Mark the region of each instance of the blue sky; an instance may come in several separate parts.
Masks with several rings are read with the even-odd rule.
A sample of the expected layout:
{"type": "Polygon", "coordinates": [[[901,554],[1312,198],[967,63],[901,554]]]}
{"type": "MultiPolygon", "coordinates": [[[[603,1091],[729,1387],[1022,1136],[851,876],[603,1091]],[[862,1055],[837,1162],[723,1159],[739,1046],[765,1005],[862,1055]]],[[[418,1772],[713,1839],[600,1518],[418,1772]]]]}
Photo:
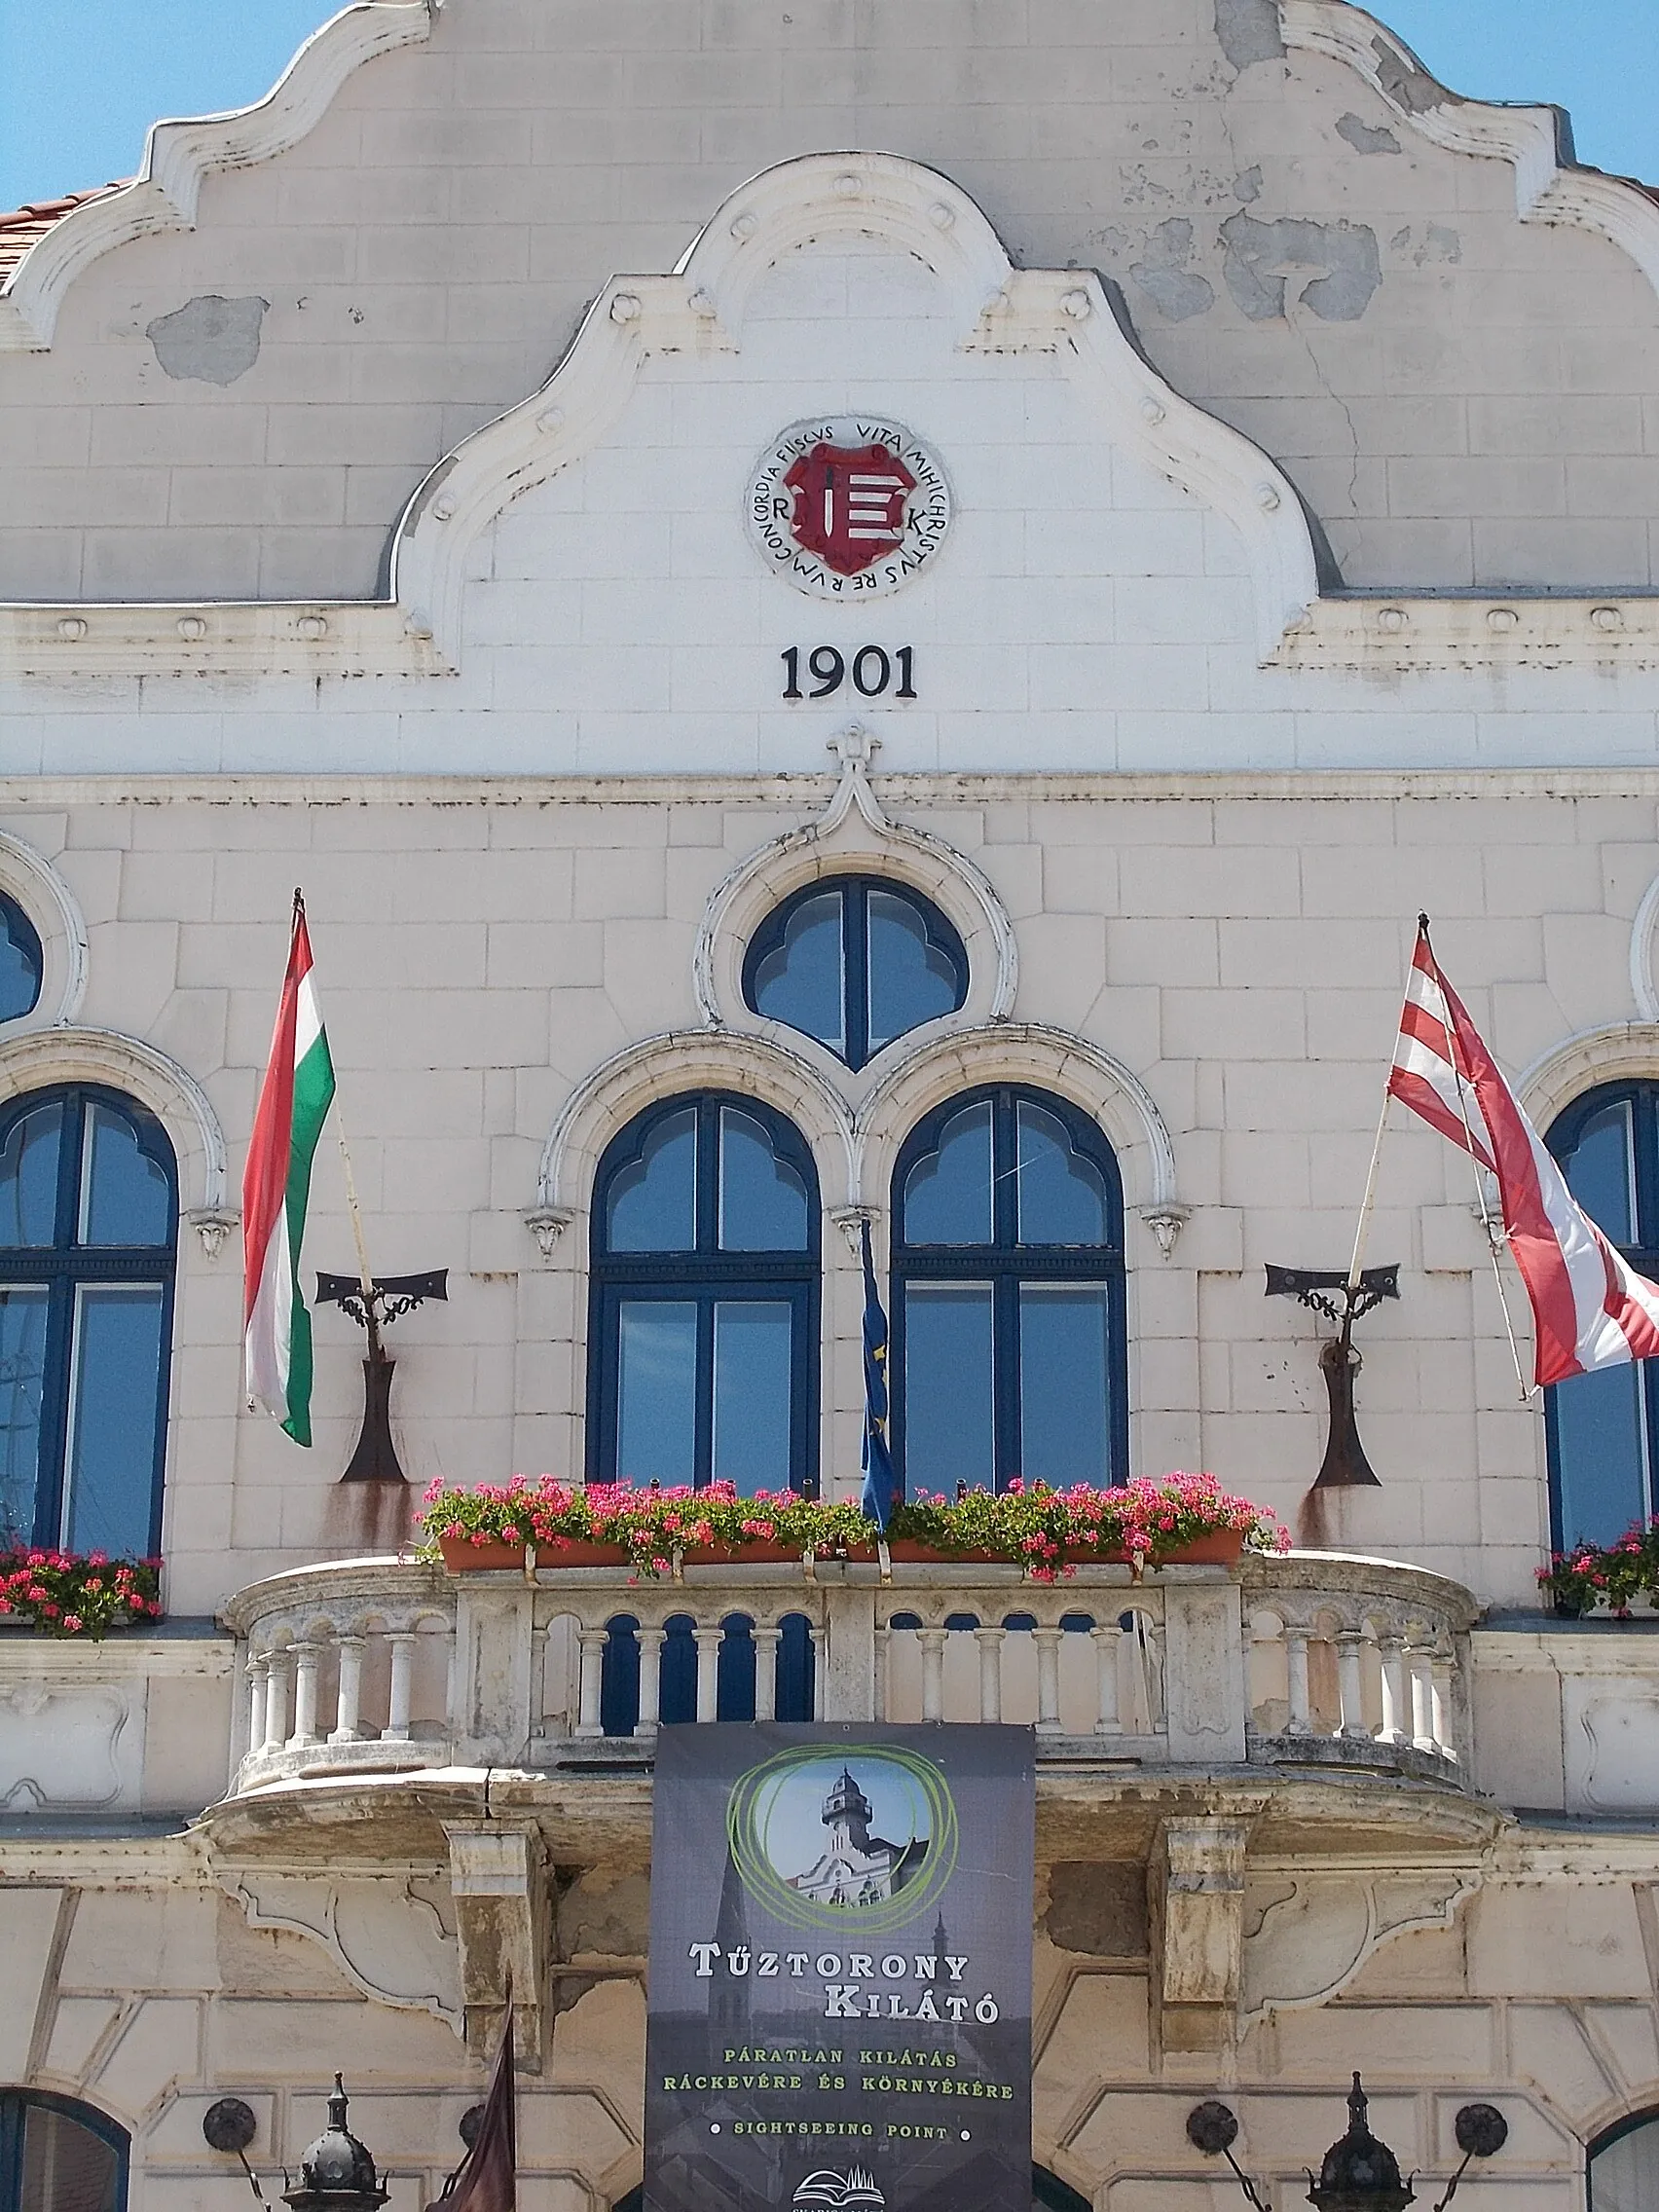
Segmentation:
{"type": "MultiPolygon", "coordinates": [[[[199,114],[246,103],[263,95],[304,37],[331,11],[317,0],[0,0],[0,208],[51,197],[133,173],[147,127],[158,116],[199,114]]],[[[1492,99],[1555,100],[1572,112],[1579,158],[1600,166],[1659,181],[1659,0],[1599,0],[1593,9],[1570,0],[1381,0],[1377,10],[1445,83],[1467,95],[1492,99]]]]}

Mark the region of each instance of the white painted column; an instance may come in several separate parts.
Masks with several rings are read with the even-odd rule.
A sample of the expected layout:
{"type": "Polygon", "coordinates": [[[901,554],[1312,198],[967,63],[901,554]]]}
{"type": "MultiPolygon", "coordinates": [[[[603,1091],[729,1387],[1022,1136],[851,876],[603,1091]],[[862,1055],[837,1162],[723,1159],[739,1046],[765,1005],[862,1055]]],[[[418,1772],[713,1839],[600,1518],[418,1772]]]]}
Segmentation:
{"type": "Polygon", "coordinates": [[[275,1646],[268,1655],[267,1689],[263,1748],[266,1752],[275,1753],[282,1749],[287,1736],[288,1687],[291,1654],[288,1646],[275,1646]]]}
{"type": "Polygon", "coordinates": [[[719,1627],[697,1626],[692,1632],[696,1647],[696,1695],[695,1717],[699,1723],[714,1722],[718,1715],[718,1663],[724,1631],[719,1627]]]}
{"type": "Polygon", "coordinates": [[[1433,1730],[1432,1650],[1429,1645],[1414,1643],[1407,1646],[1407,1661],[1412,1684],[1412,1740],[1417,1749],[1433,1752],[1439,1748],[1433,1730]]]}
{"type": "Polygon", "coordinates": [[[296,1680],[294,1724],[291,1742],[294,1746],[309,1746],[316,1743],[317,1677],[322,1648],[309,1638],[298,1642],[294,1648],[296,1680]]]}
{"type": "Polygon", "coordinates": [[[602,1716],[603,1660],[609,1638],[605,1628],[584,1627],[579,1630],[578,1717],[574,1735],[583,1739],[597,1739],[603,1734],[602,1716]]]}
{"type": "Polygon", "coordinates": [[[780,1626],[756,1626],[752,1631],[755,1653],[755,1709],[756,1722],[774,1720],[776,1714],[777,1671],[778,1654],[783,1633],[780,1626]]]}
{"type": "Polygon", "coordinates": [[[1309,1671],[1309,1631],[1304,1626],[1286,1624],[1284,1631],[1287,1677],[1287,1714],[1285,1734],[1304,1736],[1312,1734],[1309,1671]]]}
{"type": "Polygon", "coordinates": [[[383,1732],[382,1741],[407,1743],[410,1737],[416,1636],[413,1630],[389,1632],[387,1641],[390,1650],[390,1678],[387,1726],[383,1732]]]}
{"type": "Polygon", "coordinates": [[[1066,1633],[1056,1626],[1039,1626],[1032,1633],[1036,1647],[1038,1686],[1038,1712],[1037,1730],[1038,1734],[1056,1735],[1061,1731],[1059,1701],[1059,1656],[1061,1636],[1066,1633]]]}
{"type": "Polygon", "coordinates": [[[1364,1721],[1361,1657],[1367,1640],[1358,1631],[1344,1631],[1337,1636],[1340,1717],[1336,1735],[1343,1740],[1370,1740],[1370,1731],[1364,1721]]]}
{"type": "Polygon", "coordinates": [[[978,1647],[980,1718],[983,1723],[1000,1723],[1002,1716],[1002,1648],[1008,1632],[1000,1626],[981,1626],[974,1631],[978,1647]]]}
{"type": "Polygon", "coordinates": [[[1102,1734],[1120,1733],[1120,1667],[1123,1634],[1119,1621],[1114,1618],[1094,1626],[1090,1634],[1095,1649],[1097,1668],[1097,1711],[1094,1732],[1102,1734]]]}
{"type": "Polygon", "coordinates": [[[661,1659],[667,1632],[662,1627],[641,1627],[636,1633],[639,1654],[639,1711],[633,1733],[638,1738],[653,1738],[657,1732],[660,1722],[661,1659]]]}
{"type": "Polygon", "coordinates": [[[1406,1724],[1408,1705],[1403,1641],[1397,1633],[1380,1637],[1382,1715],[1378,1741],[1392,1745],[1405,1744],[1411,1740],[1406,1724]]]}
{"type": "Polygon", "coordinates": [[[347,1634],[336,1638],[339,1672],[335,1725],[327,1738],[332,1743],[346,1743],[360,1740],[361,1672],[366,1641],[363,1636],[347,1634]]]}
{"type": "Polygon", "coordinates": [[[922,1658],[922,1717],[924,1721],[939,1721],[943,1719],[943,1656],[948,1631],[940,1627],[928,1627],[915,1632],[922,1658]]]}

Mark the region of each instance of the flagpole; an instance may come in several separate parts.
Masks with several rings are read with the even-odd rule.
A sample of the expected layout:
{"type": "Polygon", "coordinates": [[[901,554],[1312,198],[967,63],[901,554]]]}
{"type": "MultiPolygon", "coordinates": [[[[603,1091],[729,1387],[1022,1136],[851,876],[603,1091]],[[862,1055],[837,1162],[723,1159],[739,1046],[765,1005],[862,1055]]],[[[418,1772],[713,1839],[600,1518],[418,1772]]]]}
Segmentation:
{"type": "Polygon", "coordinates": [[[1374,1199],[1381,1154],[1391,1093],[1385,1087],[1357,1224],[1346,1286],[1350,1293],[1358,1289],[1361,1278],[1361,1264],[1374,1199]]]}
{"type": "Polygon", "coordinates": [[[1453,1047],[1452,1063],[1474,1186],[1477,1216],[1488,1238],[1495,1284],[1522,1402],[1530,1405],[1532,1393],[1525,1375],[1501,1272],[1497,1237],[1493,1233],[1480,1159],[1476,1149],[1466,1106],[1464,1072],[1459,1064],[1461,1046],[1441,979],[1437,961],[1433,961],[1429,916],[1419,910],[1419,923],[1420,935],[1429,947],[1431,966],[1449,1045],[1453,1047]]]}

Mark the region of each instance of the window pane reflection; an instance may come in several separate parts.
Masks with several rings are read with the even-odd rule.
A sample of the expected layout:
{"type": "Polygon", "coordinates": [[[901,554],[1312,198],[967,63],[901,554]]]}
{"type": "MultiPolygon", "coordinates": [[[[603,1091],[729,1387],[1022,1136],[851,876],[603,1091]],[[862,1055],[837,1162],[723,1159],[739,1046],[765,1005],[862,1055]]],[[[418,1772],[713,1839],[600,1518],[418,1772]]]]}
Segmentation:
{"type": "Polygon", "coordinates": [[[22,908],[9,897],[0,894],[0,1020],[15,1019],[32,1011],[39,1001],[44,968],[43,950],[37,931],[22,908]]]}
{"type": "Polygon", "coordinates": [[[45,1285],[7,1285],[0,1288],[0,1543],[33,1538],[38,1471],[49,1293],[45,1285]]]}
{"type": "Polygon", "coordinates": [[[871,889],[867,895],[867,971],[869,1049],[872,1052],[908,1030],[952,1012],[959,1002],[957,968],[941,947],[930,941],[926,920],[912,903],[889,892],[871,889]]]}
{"type": "Polygon", "coordinates": [[[128,1119],[92,1102],[86,1109],[79,1238],[89,1245],[159,1245],[167,1242],[170,1232],[170,1183],[164,1165],[142,1150],[137,1130],[128,1119]]]}
{"type": "Polygon", "coordinates": [[[806,900],[788,917],[782,942],[756,966],[752,997],[755,1010],[767,1018],[780,1020],[841,1053],[845,1047],[843,970],[843,901],[841,892],[832,889],[806,900]]]}
{"type": "Polygon", "coordinates": [[[1633,2128],[1591,2157],[1589,2172],[1591,2212],[1653,2212],[1659,2205],[1659,2123],[1650,2121],[1633,2128]]]}
{"type": "Polygon", "coordinates": [[[694,1480],[697,1309],[693,1302],[630,1300],[621,1302],[618,1324],[617,1476],[635,1483],[689,1484],[694,1480]]]}
{"type": "Polygon", "coordinates": [[[1108,1216],[1106,1186],[1097,1165],[1074,1150],[1064,1124],[1053,1116],[1022,1100],[1016,1108],[1018,1239],[1025,1244],[1098,1245],[1107,1241],[1108,1216]]]}
{"type": "Polygon", "coordinates": [[[618,1170],[609,1186],[607,1230],[608,1247],[612,1251],[689,1251],[695,1246],[696,1125],[694,1107],[664,1117],[648,1132],[639,1159],[618,1170]]]}
{"type": "Polygon", "coordinates": [[[1635,1226],[1634,1161],[1631,1100],[1619,1099],[1599,1110],[1584,1123],[1573,1150],[1563,1162],[1568,1186],[1578,1202],[1613,1243],[1624,1245],[1638,1241],[1635,1226]]]}
{"type": "Polygon", "coordinates": [[[55,1239],[59,1146],[63,1113],[62,1102],[55,1101],[23,1114],[12,1126],[0,1155],[0,1243],[14,1248],[50,1246],[55,1239]]]}
{"type": "Polygon", "coordinates": [[[1556,1386],[1554,1406],[1560,1476],[1560,1520],[1564,1544],[1613,1542],[1645,1514],[1646,1427],[1641,1366],[1630,1364],[1573,1378],[1556,1386]]]}
{"type": "Polygon", "coordinates": [[[113,2147],[66,2114],[41,2106],[25,2106],[18,2212],[115,2212],[119,2202],[120,2160],[113,2147]]]}
{"type": "Polygon", "coordinates": [[[153,1409],[159,1381],[164,1296],[161,1284],[81,1286],[76,1297],[67,1493],[62,1541],[72,1550],[99,1549],[114,1555],[143,1555],[149,1551],[155,1441],[153,1409]]]}
{"type": "Polygon", "coordinates": [[[715,1308],[713,1478],[731,1482],[743,1495],[761,1489],[788,1489],[791,1472],[792,1310],[787,1302],[720,1301],[715,1308]]]}
{"type": "Polygon", "coordinates": [[[951,1492],[958,1481],[989,1488],[994,1478],[993,1424],[993,1294],[990,1284],[911,1283],[905,1289],[904,1382],[904,1453],[907,1489],[951,1492]]]}
{"type": "Polygon", "coordinates": [[[910,1245],[977,1245],[990,1243],[992,1213],[992,1107],[988,1099],[955,1116],[944,1124],[937,1152],[918,1161],[906,1178],[903,1199],[903,1239],[910,1245]]]}
{"type": "Polygon", "coordinates": [[[720,1109],[720,1248],[729,1251],[805,1251],[809,1242],[806,1190],[798,1171],[776,1156],[770,1135],[760,1123],[737,1109],[720,1109]]]}
{"type": "Polygon", "coordinates": [[[1024,1284],[1019,1291],[1021,1473],[1027,1482],[1040,1480],[1057,1488],[1077,1483],[1102,1485],[1110,1481],[1110,1316],[1108,1289],[1105,1284],[1024,1284]]]}

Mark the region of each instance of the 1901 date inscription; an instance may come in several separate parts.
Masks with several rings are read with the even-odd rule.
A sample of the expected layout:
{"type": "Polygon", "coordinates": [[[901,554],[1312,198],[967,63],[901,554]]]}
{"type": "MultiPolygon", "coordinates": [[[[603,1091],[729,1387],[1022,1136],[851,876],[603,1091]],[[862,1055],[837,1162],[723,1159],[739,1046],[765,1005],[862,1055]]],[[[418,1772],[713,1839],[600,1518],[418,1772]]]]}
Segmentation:
{"type": "Polygon", "coordinates": [[[786,648],[780,655],[786,672],[782,696],[786,701],[818,700],[832,696],[848,684],[861,696],[870,699],[887,695],[899,700],[915,700],[918,696],[914,682],[914,647],[905,645],[892,649],[867,644],[849,654],[832,645],[786,648]]]}

